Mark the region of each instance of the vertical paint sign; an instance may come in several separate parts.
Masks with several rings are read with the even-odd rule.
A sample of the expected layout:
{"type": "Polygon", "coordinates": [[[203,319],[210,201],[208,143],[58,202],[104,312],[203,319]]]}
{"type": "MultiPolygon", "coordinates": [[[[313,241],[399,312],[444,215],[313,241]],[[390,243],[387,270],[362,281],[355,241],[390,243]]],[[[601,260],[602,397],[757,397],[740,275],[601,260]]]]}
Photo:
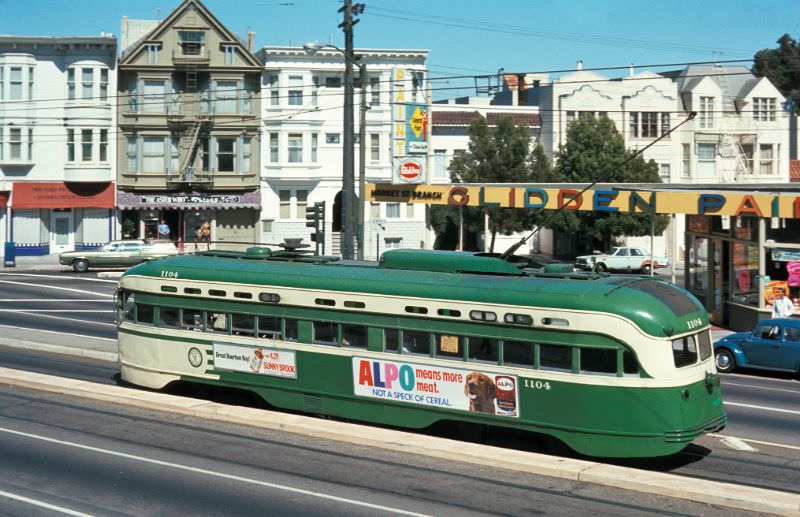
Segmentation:
{"type": "Polygon", "coordinates": [[[428,122],[429,118],[428,107],[422,104],[406,104],[406,150],[407,154],[426,154],[428,150],[428,122]]]}
{"type": "Polygon", "coordinates": [[[404,68],[397,67],[393,70],[392,93],[392,106],[393,158],[397,159],[401,157],[405,154],[406,140],[406,123],[405,119],[406,87],[405,83],[406,77],[406,72],[404,68]]]}

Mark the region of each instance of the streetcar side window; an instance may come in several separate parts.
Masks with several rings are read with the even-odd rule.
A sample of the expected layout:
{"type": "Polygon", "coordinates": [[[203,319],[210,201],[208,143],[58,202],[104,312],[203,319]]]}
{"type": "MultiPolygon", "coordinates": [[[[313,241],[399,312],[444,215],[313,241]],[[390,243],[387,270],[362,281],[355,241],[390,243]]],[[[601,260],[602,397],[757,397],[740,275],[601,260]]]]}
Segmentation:
{"type": "Polygon", "coordinates": [[[470,337],[468,344],[468,359],[474,361],[487,362],[497,364],[499,355],[499,341],[495,339],[479,337],[470,337]]]}
{"type": "Polygon", "coordinates": [[[674,363],[676,368],[684,367],[696,363],[698,359],[697,349],[694,336],[684,336],[684,337],[673,340],[672,344],[674,363]]]}
{"type": "Polygon", "coordinates": [[[403,330],[403,353],[426,355],[430,355],[430,344],[429,333],[421,331],[411,330],[403,330]]]}
{"type": "Polygon", "coordinates": [[[386,351],[397,352],[399,348],[400,336],[400,331],[397,329],[384,329],[384,350],[386,351]]]}
{"type": "Polygon", "coordinates": [[[263,338],[276,339],[280,339],[281,335],[281,319],[276,317],[266,316],[258,316],[258,337],[263,338]]]}
{"type": "Polygon", "coordinates": [[[591,348],[580,348],[580,370],[582,373],[615,375],[617,371],[617,349],[591,348]]]}
{"type": "Polygon", "coordinates": [[[202,311],[193,309],[184,309],[182,319],[183,328],[187,330],[199,331],[203,331],[203,316],[202,311]]]}
{"type": "Polygon", "coordinates": [[[463,359],[463,349],[464,337],[446,334],[436,334],[436,355],[439,357],[463,359]]]}
{"type": "Polygon", "coordinates": [[[231,314],[231,326],[233,335],[242,336],[249,336],[251,337],[255,335],[255,316],[244,314],[231,314]]]}
{"type": "Polygon", "coordinates": [[[125,297],[123,306],[124,310],[124,319],[128,321],[135,321],[135,293],[123,292],[123,296],[125,297]]]}
{"type": "Polygon", "coordinates": [[[211,332],[228,333],[227,320],[227,316],[225,313],[213,312],[208,312],[207,314],[206,331],[211,332]]]}
{"type": "Polygon", "coordinates": [[[136,322],[142,324],[152,325],[154,320],[155,312],[153,305],[148,304],[136,303],[136,322]]]}
{"type": "Polygon", "coordinates": [[[178,328],[180,325],[180,311],[178,308],[166,307],[159,307],[159,327],[178,328]]]}
{"type": "Polygon", "coordinates": [[[342,344],[347,347],[366,348],[368,343],[367,332],[367,327],[356,325],[342,324],[342,344]]]}
{"type": "Polygon", "coordinates": [[[315,321],[313,324],[313,343],[318,344],[336,346],[338,345],[338,324],[331,322],[323,322],[315,321]]]}
{"type": "Polygon", "coordinates": [[[558,345],[551,345],[541,344],[539,347],[539,354],[540,368],[550,370],[555,370],[572,371],[572,348],[568,346],[558,345]]]}
{"type": "Polygon", "coordinates": [[[635,356],[632,352],[628,350],[623,350],[623,374],[630,375],[639,375],[639,369],[638,362],[635,356]]]}
{"type": "Polygon", "coordinates": [[[503,364],[518,367],[534,368],[534,346],[532,343],[512,340],[503,340],[503,364]]]}
{"type": "Polygon", "coordinates": [[[299,340],[299,324],[298,320],[294,319],[286,319],[283,321],[284,329],[283,338],[287,341],[291,341],[295,342],[299,340]]]}

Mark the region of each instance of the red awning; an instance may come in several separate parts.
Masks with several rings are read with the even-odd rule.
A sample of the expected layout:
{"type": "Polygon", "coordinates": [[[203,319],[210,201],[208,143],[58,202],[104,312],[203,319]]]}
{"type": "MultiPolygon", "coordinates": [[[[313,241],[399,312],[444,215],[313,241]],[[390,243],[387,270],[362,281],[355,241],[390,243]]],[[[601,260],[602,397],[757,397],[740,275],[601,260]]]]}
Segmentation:
{"type": "Polygon", "coordinates": [[[0,192],[0,208],[5,207],[7,205],[9,197],[9,193],[7,192],[0,192]]]}
{"type": "Polygon", "coordinates": [[[71,208],[115,208],[114,182],[94,183],[35,182],[14,182],[12,191],[13,195],[12,200],[13,208],[48,208],[52,209],[71,208]]]}

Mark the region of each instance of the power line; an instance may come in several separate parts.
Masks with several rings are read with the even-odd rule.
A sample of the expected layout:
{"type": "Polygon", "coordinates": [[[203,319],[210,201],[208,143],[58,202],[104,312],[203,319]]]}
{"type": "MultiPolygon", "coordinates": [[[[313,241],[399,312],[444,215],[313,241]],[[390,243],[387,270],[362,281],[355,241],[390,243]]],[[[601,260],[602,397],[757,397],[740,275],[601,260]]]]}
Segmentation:
{"type": "Polygon", "coordinates": [[[701,54],[706,54],[711,51],[738,54],[753,53],[749,50],[670,43],[628,38],[612,37],[594,34],[554,31],[508,24],[488,22],[484,20],[475,20],[424,13],[377,7],[370,7],[370,14],[379,17],[418,23],[422,23],[496,33],[500,33],[566,41],[620,47],[629,47],[642,49],[701,54]],[[382,12],[390,14],[379,14],[382,12]]]}

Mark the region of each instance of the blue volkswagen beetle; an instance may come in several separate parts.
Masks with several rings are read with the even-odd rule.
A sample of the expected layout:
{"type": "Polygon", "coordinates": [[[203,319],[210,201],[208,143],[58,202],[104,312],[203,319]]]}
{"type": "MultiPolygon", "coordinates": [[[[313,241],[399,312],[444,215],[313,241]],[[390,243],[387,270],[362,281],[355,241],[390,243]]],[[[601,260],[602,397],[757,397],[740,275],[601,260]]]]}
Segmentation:
{"type": "Polygon", "coordinates": [[[724,373],[728,373],[739,367],[757,368],[770,370],[796,372],[800,375],[800,319],[770,319],[759,321],[751,331],[731,334],[714,343],[717,371],[724,373]]]}

